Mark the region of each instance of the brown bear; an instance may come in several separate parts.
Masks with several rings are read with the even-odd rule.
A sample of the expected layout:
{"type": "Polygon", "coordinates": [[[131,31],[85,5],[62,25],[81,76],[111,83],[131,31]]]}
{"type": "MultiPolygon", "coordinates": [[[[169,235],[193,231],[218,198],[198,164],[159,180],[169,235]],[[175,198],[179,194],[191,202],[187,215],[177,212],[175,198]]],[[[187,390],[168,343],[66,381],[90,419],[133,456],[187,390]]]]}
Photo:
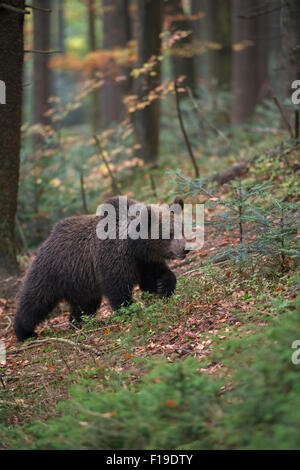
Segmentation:
{"type": "MultiPolygon", "coordinates": [[[[176,285],[176,277],[166,264],[166,260],[178,258],[182,259],[187,255],[185,236],[174,237],[174,213],[171,205],[156,206],[139,203],[122,196],[111,199],[105,205],[99,206],[101,215],[86,215],[69,217],[56,224],[47,240],[43,243],[25,277],[20,294],[20,299],[15,318],[15,333],[19,342],[35,335],[35,327],[44,320],[57,304],[64,299],[71,305],[71,321],[80,322],[82,315],[94,315],[101,304],[102,296],[107,298],[112,308],[116,310],[123,306],[129,306],[132,301],[132,293],[134,285],[139,285],[141,290],[167,297],[174,292],[176,285]],[[104,222],[108,211],[101,212],[101,208],[109,206],[115,210],[115,228],[121,227],[120,200],[125,198],[127,212],[125,225],[128,229],[129,224],[140,216],[139,222],[136,226],[137,232],[141,229],[141,220],[147,220],[147,238],[124,235],[118,232],[115,238],[99,236],[98,230],[100,222],[104,222]],[[165,237],[162,230],[162,219],[167,211],[170,216],[169,237],[165,237]],[[129,216],[131,206],[138,204],[140,208],[135,217],[129,216]],[[151,237],[153,221],[159,226],[158,235],[151,237]]],[[[178,196],[172,204],[183,209],[183,200],[178,196]]]]}

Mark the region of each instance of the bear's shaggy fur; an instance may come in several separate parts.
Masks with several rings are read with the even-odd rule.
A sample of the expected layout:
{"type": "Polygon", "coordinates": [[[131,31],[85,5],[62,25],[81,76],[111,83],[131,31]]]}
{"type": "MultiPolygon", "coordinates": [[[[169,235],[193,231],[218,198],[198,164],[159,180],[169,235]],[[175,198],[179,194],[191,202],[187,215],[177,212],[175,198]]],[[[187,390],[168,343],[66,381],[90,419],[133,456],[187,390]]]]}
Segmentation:
{"type": "MultiPolygon", "coordinates": [[[[49,237],[40,248],[25,278],[20,294],[20,299],[15,318],[15,332],[19,342],[36,335],[34,331],[36,326],[43,321],[58,303],[64,299],[71,305],[71,321],[80,321],[82,315],[94,315],[101,304],[102,295],[106,297],[114,310],[132,303],[132,290],[135,285],[139,285],[142,290],[168,297],[173,293],[176,285],[176,278],[164,260],[186,257],[185,239],[163,239],[161,232],[158,239],[111,239],[101,240],[97,237],[96,228],[102,217],[95,215],[84,215],[67,218],[56,224],[49,237]]],[[[119,197],[107,201],[115,207],[117,216],[117,227],[119,220],[118,215],[119,197]]],[[[177,197],[174,202],[183,206],[182,198],[177,197]]],[[[137,202],[127,200],[127,207],[137,202]]],[[[145,205],[148,214],[151,207],[145,205]]]]}

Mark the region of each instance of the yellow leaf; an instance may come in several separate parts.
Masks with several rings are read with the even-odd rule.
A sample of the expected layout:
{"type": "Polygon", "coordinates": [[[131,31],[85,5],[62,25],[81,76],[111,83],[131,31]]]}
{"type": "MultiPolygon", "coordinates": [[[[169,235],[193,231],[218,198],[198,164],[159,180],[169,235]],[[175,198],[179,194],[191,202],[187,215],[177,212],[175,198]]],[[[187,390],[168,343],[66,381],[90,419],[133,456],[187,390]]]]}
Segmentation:
{"type": "Polygon", "coordinates": [[[109,412],[101,414],[101,417],[105,418],[109,418],[117,416],[117,412],[109,412]]]}

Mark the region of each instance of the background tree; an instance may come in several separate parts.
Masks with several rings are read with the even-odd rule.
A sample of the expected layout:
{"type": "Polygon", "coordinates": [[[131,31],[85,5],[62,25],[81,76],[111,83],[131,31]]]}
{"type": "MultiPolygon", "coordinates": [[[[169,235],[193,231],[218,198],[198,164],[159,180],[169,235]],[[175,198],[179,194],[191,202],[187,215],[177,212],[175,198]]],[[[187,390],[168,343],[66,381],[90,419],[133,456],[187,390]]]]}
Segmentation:
{"type": "Polygon", "coordinates": [[[57,14],[58,22],[58,50],[63,51],[64,51],[65,47],[65,23],[64,14],[65,16],[64,9],[64,0],[58,0],[58,10],[57,8],[58,16],[57,14]]]}
{"type": "MultiPolygon", "coordinates": [[[[6,83],[6,104],[0,106],[0,278],[17,272],[14,231],[15,227],[15,218],[17,206],[18,183],[20,154],[20,137],[22,93],[23,39],[23,14],[1,8],[0,13],[0,79],[6,83]]],[[[18,8],[24,9],[25,0],[15,0],[9,3],[18,8]]]]}
{"type": "MultiPolygon", "coordinates": [[[[39,124],[43,126],[48,125],[50,121],[49,117],[45,114],[49,107],[49,98],[51,95],[52,82],[51,84],[52,75],[49,66],[49,54],[45,51],[50,51],[51,45],[50,26],[51,14],[38,9],[51,9],[51,0],[33,0],[33,6],[35,7],[33,17],[33,47],[34,51],[33,58],[33,119],[35,124],[39,124]]],[[[39,152],[44,143],[44,139],[41,132],[36,132],[34,136],[33,147],[34,145],[34,157],[39,166],[41,156],[39,152]]],[[[34,210],[37,215],[39,212],[39,203],[42,192],[39,185],[35,183],[34,192],[34,210]]],[[[42,232],[42,221],[40,217],[36,218],[36,234],[38,238],[42,232]]]]}
{"type": "Polygon", "coordinates": [[[196,54],[194,58],[196,66],[197,77],[211,81],[212,78],[216,79],[219,84],[230,86],[231,81],[232,59],[232,33],[231,2],[228,0],[191,0],[191,12],[194,19],[192,23],[194,36],[198,50],[204,52],[196,54]],[[207,42],[212,44],[208,47],[207,42]]]}
{"type": "Polygon", "coordinates": [[[191,0],[191,12],[192,16],[197,15],[201,12],[203,13],[203,17],[196,18],[192,21],[193,35],[196,47],[200,51],[195,53],[194,59],[195,65],[195,73],[198,79],[204,80],[205,79],[207,80],[209,75],[208,70],[208,54],[205,50],[201,51],[201,48],[204,42],[208,40],[209,34],[209,13],[208,15],[209,8],[212,2],[208,0],[191,0]]]}
{"type": "Polygon", "coordinates": [[[232,59],[232,29],[231,6],[231,0],[212,0],[209,7],[210,29],[210,39],[218,44],[220,46],[215,50],[210,51],[211,61],[211,77],[216,78],[218,83],[217,84],[230,86],[231,81],[232,59]]]}
{"type": "MultiPolygon", "coordinates": [[[[103,50],[112,51],[116,48],[125,48],[128,42],[131,38],[131,34],[129,10],[129,0],[103,0],[102,4],[103,18],[103,50]]],[[[108,72],[106,76],[106,84],[102,87],[101,104],[101,121],[103,127],[108,127],[112,122],[116,122],[121,120],[124,108],[123,104],[124,88],[128,83],[121,85],[116,79],[117,75],[122,75],[117,64],[112,57],[107,65],[108,72]]]]}
{"type": "Polygon", "coordinates": [[[292,93],[291,84],[294,80],[300,79],[300,2],[296,0],[282,0],[281,3],[282,7],[281,12],[282,42],[282,52],[283,78],[283,94],[284,98],[290,98],[292,93]]]}
{"type": "Polygon", "coordinates": [[[268,72],[268,22],[256,11],[260,6],[259,0],[233,0],[232,4],[233,46],[233,60],[232,83],[233,100],[232,119],[233,123],[238,124],[244,122],[252,116],[255,107],[259,100],[264,95],[263,90],[266,89],[266,84],[268,72]],[[265,41],[258,41],[262,33],[266,36],[265,41]]]}
{"type": "MultiPolygon", "coordinates": [[[[140,0],[138,3],[138,18],[139,22],[138,41],[138,67],[142,67],[147,62],[154,56],[156,57],[160,55],[161,47],[161,40],[160,35],[162,28],[162,3],[155,0],[140,0]]],[[[159,143],[160,113],[160,104],[158,98],[144,108],[135,112],[135,127],[138,141],[141,147],[140,154],[144,161],[148,163],[156,164],[158,159],[159,143]]],[[[139,102],[146,100],[150,91],[155,89],[160,84],[160,61],[156,60],[155,65],[150,72],[140,74],[137,80],[136,87],[139,102]]]]}
{"type": "MultiPolygon", "coordinates": [[[[193,34],[189,34],[188,36],[176,42],[173,48],[172,61],[173,74],[175,79],[182,75],[186,76],[185,84],[195,91],[196,86],[195,67],[194,54],[192,49],[193,39],[193,34]]],[[[192,31],[192,25],[188,17],[183,8],[182,0],[166,0],[164,3],[164,12],[166,24],[166,29],[172,32],[179,31],[192,31]]]]}
{"type": "MultiPolygon", "coordinates": [[[[280,66],[281,48],[281,39],[282,41],[281,32],[281,0],[272,0],[272,10],[268,16],[269,20],[268,30],[269,36],[269,65],[270,71],[269,73],[271,86],[277,96],[283,90],[280,90],[281,80],[282,82],[281,72],[282,70],[280,66]]],[[[264,35],[261,36],[264,38],[264,35]]]]}
{"type": "MultiPolygon", "coordinates": [[[[49,66],[49,54],[41,53],[34,53],[33,62],[34,60],[33,87],[33,104],[34,122],[44,125],[49,124],[49,118],[45,114],[49,106],[48,101],[51,94],[51,72],[49,66]]],[[[38,10],[34,10],[33,20],[34,22],[34,45],[33,47],[35,51],[49,51],[51,46],[50,23],[51,15],[46,12],[38,10]]],[[[33,7],[49,9],[51,8],[51,0],[33,0],[33,7]]],[[[40,142],[38,138],[37,146],[40,142]]]]}
{"type": "MultiPolygon", "coordinates": [[[[96,16],[96,4],[94,0],[89,0],[87,5],[88,9],[88,35],[89,51],[92,52],[96,51],[97,47],[95,22],[96,16]]],[[[91,115],[92,129],[95,134],[99,130],[100,122],[100,94],[99,89],[95,89],[91,95],[91,115]]],[[[91,78],[96,78],[96,67],[91,73],[91,78]]]]}

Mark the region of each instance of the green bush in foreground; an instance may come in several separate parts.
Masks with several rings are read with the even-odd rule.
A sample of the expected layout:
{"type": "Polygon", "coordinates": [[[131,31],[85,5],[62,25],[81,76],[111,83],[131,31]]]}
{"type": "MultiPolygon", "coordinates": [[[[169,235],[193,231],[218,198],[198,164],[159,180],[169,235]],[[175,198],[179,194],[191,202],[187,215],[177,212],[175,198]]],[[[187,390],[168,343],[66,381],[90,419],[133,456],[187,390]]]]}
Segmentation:
{"type": "Polygon", "coordinates": [[[71,390],[71,399],[67,402],[61,404],[59,408],[63,415],[57,419],[52,419],[45,423],[37,422],[24,429],[27,441],[24,447],[38,449],[44,448],[51,449],[134,449],[157,448],[175,448],[182,443],[187,443],[202,436],[206,430],[206,421],[210,412],[209,400],[215,404],[220,385],[217,381],[209,380],[197,371],[199,364],[194,360],[189,359],[175,364],[157,364],[138,386],[122,386],[119,382],[118,391],[113,391],[117,384],[112,377],[108,385],[109,391],[90,391],[91,384],[85,387],[73,386],[71,390]],[[28,446],[29,438],[32,443],[28,446]]]}
{"type": "Polygon", "coordinates": [[[42,422],[31,423],[21,428],[1,429],[10,448],[57,449],[213,449],[300,449],[299,423],[300,419],[300,364],[293,364],[291,358],[295,351],[291,347],[292,343],[300,338],[299,301],[261,330],[245,337],[228,339],[222,350],[216,345],[215,359],[223,364],[227,377],[217,380],[208,374],[199,372],[199,363],[191,358],[173,363],[160,362],[152,364],[152,369],[141,381],[133,385],[129,375],[121,375],[116,372],[104,371],[105,379],[99,384],[88,378],[81,386],[72,387],[70,400],[59,405],[61,416],[42,422]]]}

